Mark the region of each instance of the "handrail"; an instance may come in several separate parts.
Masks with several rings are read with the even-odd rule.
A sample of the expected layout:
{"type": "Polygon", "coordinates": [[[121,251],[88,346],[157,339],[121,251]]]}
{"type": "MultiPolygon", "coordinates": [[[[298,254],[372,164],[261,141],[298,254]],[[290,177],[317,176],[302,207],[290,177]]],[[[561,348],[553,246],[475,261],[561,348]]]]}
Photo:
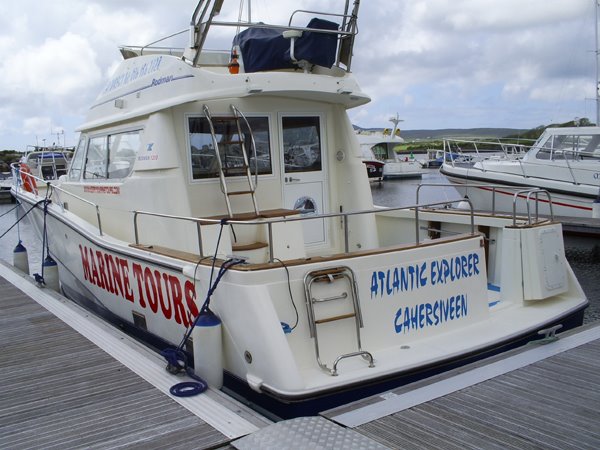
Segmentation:
{"type": "MultiPolygon", "coordinates": [[[[287,25],[274,25],[261,22],[241,21],[218,21],[214,19],[221,9],[224,0],[200,0],[193,13],[190,24],[192,35],[192,47],[196,52],[192,64],[196,66],[204,46],[209,29],[214,26],[241,28],[265,28],[284,31],[293,30],[297,31],[336,35],[340,41],[345,38],[353,38],[358,33],[356,19],[360,0],[355,0],[353,7],[349,9],[349,2],[347,0],[343,14],[338,14],[320,11],[310,11],[298,10],[293,12],[287,25]],[[290,25],[296,12],[307,12],[325,16],[343,17],[342,26],[335,30],[328,30],[290,25]]],[[[350,71],[352,39],[349,46],[342,46],[338,41],[338,46],[335,64],[338,68],[341,61],[346,65],[346,71],[350,71]],[[342,53],[349,53],[345,55],[345,61],[342,60],[342,53]]]]}
{"type": "MultiPolygon", "coordinates": [[[[77,195],[59,187],[44,179],[32,174],[27,174],[38,182],[38,181],[46,185],[48,189],[51,189],[51,194],[55,192],[60,192],[72,197],[95,208],[98,227],[99,235],[103,237],[99,205],[77,195]]],[[[11,163],[11,169],[13,172],[13,178],[15,186],[18,185],[20,178],[20,170],[19,163],[11,163]]],[[[59,203],[64,213],[64,202],[59,199],[59,203]]],[[[56,197],[59,197],[58,193],[56,197]]]]}
{"type": "Polygon", "coordinates": [[[148,48],[152,48],[153,45],[168,39],[179,35],[185,33],[189,31],[188,29],[185,29],[180,31],[164,37],[144,45],[140,47],[140,55],[142,55],[145,49],[148,48]]]}
{"type": "Polygon", "coordinates": [[[526,200],[528,223],[530,226],[532,223],[531,219],[530,202],[531,195],[535,195],[535,215],[536,223],[539,219],[538,196],[541,193],[547,196],[550,212],[550,221],[554,220],[551,197],[550,193],[546,190],[538,188],[531,189],[526,189],[518,191],[514,194],[513,199],[513,226],[516,226],[516,204],[519,197],[526,193],[526,200]]]}
{"type": "MultiPolygon", "coordinates": [[[[273,248],[273,235],[272,228],[273,224],[301,221],[334,218],[341,217],[344,222],[344,253],[349,253],[349,230],[347,225],[348,221],[348,217],[369,214],[378,214],[397,211],[414,209],[415,213],[415,234],[416,238],[415,245],[420,245],[419,226],[419,210],[431,207],[456,203],[459,199],[454,200],[438,202],[421,205],[415,205],[399,207],[381,208],[348,212],[332,213],[295,217],[273,218],[268,218],[257,220],[243,220],[227,219],[226,223],[236,225],[267,225],[268,231],[269,259],[270,263],[274,261],[273,248]]],[[[201,226],[211,224],[219,224],[223,223],[221,219],[200,218],[194,217],[173,215],[147,211],[140,211],[136,210],[132,212],[134,216],[134,232],[136,245],[140,245],[139,239],[138,220],[138,216],[147,216],[186,221],[197,223],[198,231],[200,257],[204,257],[201,241],[201,226]]],[[[475,235],[474,215],[472,206],[469,201],[470,207],[470,216],[471,234],[475,235]]]]}
{"type": "MultiPolygon", "coordinates": [[[[231,108],[234,114],[234,117],[238,116],[243,119],[246,126],[249,131],[253,152],[255,163],[255,168],[254,179],[255,177],[254,185],[254,189],[256,189],[258,182],[258,160],[257,149],[254,137],[254,134],[250,125],[246,117],[235,105],[231,104],[231,108]]],[[[240,140],[242,140],[241,130],[238,128],[240,140]]]]}
{"type": "MultiPolygon", "coordinates": [[[[553,220],[552,202],[550,193],[546,190],[539,188],[530,188],[517,191],[513,196],[513,224],[516,224],[516,201],[526,193],[528,194],[526,198],[528,211],[528,222],[531,226],[531,216],[529,213],[529,204],[530,194],[536,194],[535,203],[536,201],[536,221],[539,221],[538,207],[539,202],[537,193],[543,193],[547,196],[550,207],[550,220],[553,220]]],[[[496,190],[497,188],[510,190],[511,188],[504,185],[494,184],[465,183],[460,185],[461,188],[487,188],[492,190],[492,210],[488,212],[494,217],[496,214],[495,208],[496,200],[496,190]]],[[[416,203],[419,204],[420,191],[422,187],[449,187],[456,188],[456,186],[452,184],[434,183],[421,183],[417,186],[416,195],[416,203]]],[[[467,196],[460,201],[467,201],[470,205],[471,203],[467,196]]]]}

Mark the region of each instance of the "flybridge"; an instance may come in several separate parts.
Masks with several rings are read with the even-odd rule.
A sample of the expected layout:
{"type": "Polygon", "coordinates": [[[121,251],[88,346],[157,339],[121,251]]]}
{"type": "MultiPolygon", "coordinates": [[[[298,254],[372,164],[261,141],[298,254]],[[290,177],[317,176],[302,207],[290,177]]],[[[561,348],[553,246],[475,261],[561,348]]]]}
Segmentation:
{"type": "Polygon", "coordinates": [[[302,10],[295,10],[290,16],[287,24],[268,24],[252,20],[249,5],[248,10],[248,19],[236,21],[219,21],[215,18],[220,14],[224,0],[201,0],[193,13],[190,24],[190,43],[188,49],[176,49],[153,46],[160,42],[189,31],[185,30],[165,37],[143,47],[127,46],[120,49],[125,59],[137,56],[152,54],[168,54],[180,57],[193,66],[226,66],[233,57],[240,59],[242,73],[266,70],[291,69],[301,69],[309,73],[315,65],[329,69],[335,68],[346,72],[350,72],[354,41],[357,31],[357,18],[360,1],[355,0],[351,8],[349,1],[344,2],[344,9],[338,13],[302,10]],[[233,28],[237,31],[232,41],[232,48],[225,51],[209,51],[204,48],[210,29],[215,26],[233,28]]]}

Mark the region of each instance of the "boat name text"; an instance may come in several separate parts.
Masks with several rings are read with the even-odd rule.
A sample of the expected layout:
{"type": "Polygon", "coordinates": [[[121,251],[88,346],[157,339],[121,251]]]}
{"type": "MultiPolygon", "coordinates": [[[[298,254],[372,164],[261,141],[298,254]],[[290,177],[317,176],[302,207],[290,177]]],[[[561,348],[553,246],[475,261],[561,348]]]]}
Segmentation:
{"type": "Polygon", "coordinates": [[[468,315],[467,297],[464,293],[429,303],[424,303],[418,304],[412,307],[406,307],[398,309],[394,322],[395,329],[396,333],[408,333],[411,329],[416,330],[433,326],[437,326],[443,323],[464,317],[468,315]]]}
{"type": "Polygon", "coordinates": [[[465,255],[413,264],[406,266],[392,268],[382,271],[373,271],[371,279],[371,298],[395,295],[399,292],[406,292],[429,286],[444,284],[479,275],[479,256],[476,252],[465,255]]]}
{"type": "Polygon", "coordinates": [[[174,320],[178,323],[188,327],[199,312],[195,300],[196,296],[194,283],[187,279],[183,284],[179,277],[106,253],[79,245],[82,262],[84,279],[90,283],[110,293],[123,300],[138,304],[143,309],[149,309],[156,314],[161,314],[168,320],[174,320]]]}
{"type": "Polygon", "coordinates": [[[120,187],[118,186],[93,186],[87,185],[85,186],[84,187],[84,192],[87,193],[97,193],[108,194],[119,195],[120,193],[120,187]]]}
{"type": "MultiPolygon", "coordinates": [[[[377,271],[373,271],[371,278],[371,299],[396,296],[400,292],[410,292],[420,289],[427,289],[433,286],[447,285],[454,282],[478,276],[480,272],[480,257],[478,253],[472,252],[468,254],[419,262],[377,271]]],[[[468,302],[466,293],[459,293],[450,297],[417,303],[411,306],[402,306],[396,311],[393,322],[394,329],[397,334],[438,326],[457,319],[466,318],[468,314],[468,302]]]]}
{"type": "MultiPolygon", "coordinates": [[[[137,79],[155,72],[159,69],[163,58],[161,55],[145,63],[139,67],[131,67],[126,71],[115,76],[109,81],[103,92],[105,94],[133,82],[137,79]]],[[[152,84],[153,86],[157,80],[153,79],[152,84]]]]}

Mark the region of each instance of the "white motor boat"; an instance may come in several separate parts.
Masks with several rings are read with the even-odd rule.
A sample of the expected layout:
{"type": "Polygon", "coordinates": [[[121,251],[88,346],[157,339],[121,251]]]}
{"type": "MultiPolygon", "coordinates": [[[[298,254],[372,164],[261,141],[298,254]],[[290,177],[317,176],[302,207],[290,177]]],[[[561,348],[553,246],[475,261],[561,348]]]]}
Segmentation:
{"type": "Polygon", "coordinates": [[[67,174],[29,191],[17,179],[12,191],[22,204],[58,266],[62,293],[161,349],[171,349],[170,370],[192,369],[212,386],[239,395],[281,417],[311,414],[540,338],[539,331],[580,326],[587,301],[565,258],[560,224],[548,220],[535,224],[518,217],[509,219],[444,208],[447,203],[399,208],[374,207],[359,144],[346,110],[369,102],[351,73],[352,46],[357,30],[358,0],[338,14],[312,12],[307,26],[306,11],[295,11],[284,25],[242,22],[230,50],[207,51],[204,44],[212,31],[235,30],[231,23],[216,21],[223,1],[200,1],[192,17],[191,47],[179,52],[162,48],[122,48],[124,60],[91,107],[67,174]]]}
{"type": "Polygon", "coordinates": [[[28,146],[27,151],[21,159],[16,171],[14,173],[25,190],[36,192],[39,185],[52,180],[58,180],[60,176],[65,175],[67,171],[74,149],[57,146],[46,147],[38,146],[28,146]]]}
{"type": "Polygon", "coordinates": [[[519,213],[536,213],[550,215],[577,217],[592,217],[593,203],[599,198],[600,178],[600,127],[547,128],[537,141],[531,146],[501,144],[492,142],[467,143],[447,140],[444,145],[449,150],[454,144],[465,148],[479,145],[496,152],[491,155],[487,153],[477,153],[471,160],[466,162],[448,158],[440,170],[462,194],[468,197],[476,209],[500,212],[512,212],[513,208],[519,213]],[[537,193],[530,192],[532,187],[540,189],[537,193]]]}
{"type": "Polygon", "coordinates": [[[368,161],[378,160],[385,164],[383,168],[383,179],[398,178],[420,178],[423,174],[421,162],[417,161],[412,153],[399,154],[396,150],[397,146],[405,141],[400,136],[400,131],[397,124],[401,121],[397,115],[389,120],[395,125],[392,130],[384,128],[383,132],[358,132],[357,136],[360,144],[363,160],[368,161]]]}

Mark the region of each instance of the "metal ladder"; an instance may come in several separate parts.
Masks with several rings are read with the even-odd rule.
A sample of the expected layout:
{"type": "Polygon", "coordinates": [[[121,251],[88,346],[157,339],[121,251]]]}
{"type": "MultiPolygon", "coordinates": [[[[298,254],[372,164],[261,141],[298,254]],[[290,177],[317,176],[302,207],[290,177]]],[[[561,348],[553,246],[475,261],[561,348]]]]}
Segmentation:
{"type": "MultiPolygon", "coordinates": [[[[246,118],[234,105],[230,105],[232,116],[213,118],[207,105],[203,105],[203,111],[208,122],[214,147],[218,170],[221,190],[224,195],[228,214],[230,218],[234,217],[230,199],[231,196],[243,195],[247,195],[251,196],[254,212],[257,217],[260,213],[255,193],[258,181],[258,170],[257,166],[253,177],[250,168],[248,154],[244,137],[242,131],[241,120],[243,120],[248,130],[252,146],[254,159],[257,165],[256,146],[252,130],[246,118]],[[243,160],[243,165],[234,167],[235,171],[242,171],[246,178],[249,189],[232,191],[228,190],[226,173],[232,169],[227,164],[223,164],[223,155],[220,150],[220,146],[225,147],[237,144],[240,147],[243,160]],[[224,123],[235,123],[237,138],[226,141],[218,142],[214,124],[219,122],[224,123]]],[[[226,157],[228,153],[224,153],[226,157]]]]}
{"type": "Polygon", "coordinates": [[[353,270],[346,266],[339,266],[330,268],[312,271],[306,274],[304,281],[310,336],[314,338],[315,349],[317,361],[321,369],[333,376],[338,376],[337,365],[343,359],[360,356],[369,362],[369,367],[374,367],[374,360],[371,353],[362,349],[361,345],[360,330],[363,326],[362,316],[360,306],[358,299],[358,292],[353,270]],[[354,319],[356,329],[357,347],[357,351],[344,354],[337,356],[331,369],[321,361],[317,328],[318,325],[345,319],[354,319]],[[314,306],[320,303],[347,300],[349,297],[352,308],[352,312],[335,316],[316,318],[314,306]],[[315,298],[312,293],[313,283],[323,282],[330,283],[335,283],[346,280],[350,289],[350,293],[345,291],[339,295],[323,298],[315,298]]]}

